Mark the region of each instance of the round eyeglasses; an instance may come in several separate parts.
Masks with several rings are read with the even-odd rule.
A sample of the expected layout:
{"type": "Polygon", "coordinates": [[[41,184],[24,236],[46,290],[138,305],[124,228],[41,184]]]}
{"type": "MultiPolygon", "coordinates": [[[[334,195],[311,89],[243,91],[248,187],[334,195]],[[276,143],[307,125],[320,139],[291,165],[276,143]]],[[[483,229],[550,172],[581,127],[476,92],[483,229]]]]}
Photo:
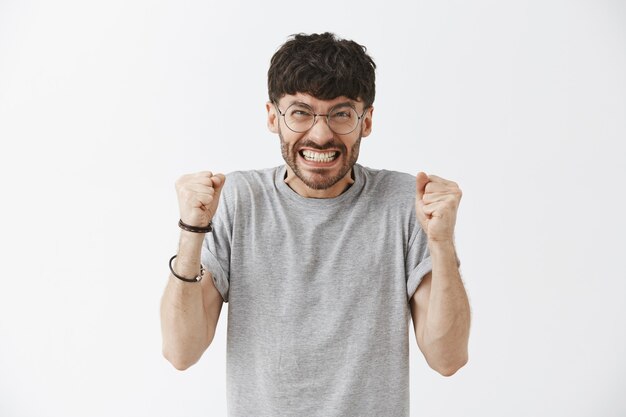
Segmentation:
{"type": "Polygon", "coordinates": [[[275,102],[275,105],[280,115],[284,117],[285,124],[292,132],[301,133],[306,132],[314,126],[319,115],[326,117],[326,122],[330,130],[337,134],[343,135],[348,134],[354,131],[363,117],[367,109],[359,116],[356,110],[348,104],[340,104],[334,107],[326,114],[316,114],[310,106],[300,103],[291,104],[283,113],[275,102]]]}

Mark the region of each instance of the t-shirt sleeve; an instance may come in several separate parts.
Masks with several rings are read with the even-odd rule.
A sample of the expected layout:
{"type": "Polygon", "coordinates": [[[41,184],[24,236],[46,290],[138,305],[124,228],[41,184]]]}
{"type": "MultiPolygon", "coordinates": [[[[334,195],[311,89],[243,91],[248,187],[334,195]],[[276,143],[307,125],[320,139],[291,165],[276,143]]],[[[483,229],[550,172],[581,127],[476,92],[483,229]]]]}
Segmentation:
{"type": "Polygon", "coordinates": [[[421,227],[416,227],[416,232],[409,243],[407,252],[405,269],[407,272],[407,294],[409,299],[412,297],[424,276],[428,273],[432,271],[432,264],[428,246],[428,241],[426,235],[421,227]]]}
{"type": "Polygon", "coordinates": [[[212,221],[213,231],[205,235],[201,255],[201,261],[207,271],[211,273],[215,286],[223,298],[224,302],[228,302],[230,274],[230,260],[232,231],[231,222],[228,215],[228,210],[225,196],[222,194],[221,199],[216,213],[212,221]]]}
{"type": "MultiPolygon", "coordinates": [[[[423,278],[427,273],[432,271],[432,262],[428,246],[428,239],[425,233],[421,227],[417,227],[417,232],[413,239],[411,240],[406,258],[406,270],[408,275],[407,280],[407,294],[410,300],[423,278]]],[[[457,267],[460,267],[460,259],[456,255],[457,267]]]]}

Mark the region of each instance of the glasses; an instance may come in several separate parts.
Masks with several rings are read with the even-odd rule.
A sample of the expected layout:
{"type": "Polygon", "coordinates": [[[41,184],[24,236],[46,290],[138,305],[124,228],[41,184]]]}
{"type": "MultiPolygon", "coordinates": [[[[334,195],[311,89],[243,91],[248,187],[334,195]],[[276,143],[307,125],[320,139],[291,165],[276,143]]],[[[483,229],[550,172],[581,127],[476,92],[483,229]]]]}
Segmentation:
{"type": "Polygon", "coordinates": [[[314,126],[319,115],[326,117],[326,122],[330,130],[337,134],[343,135],[348,134],[354,131],[363,117],[367,109],[359,116],[356,110],[348,104],[340,104],[334,107],[326,114],[316,114],[310,106],[299,103],[295,103],[289,106],[283,113],[275,102],[275,105],[280,115],[284,117],[285,125],[292,131],[298,133],[306,132],[314,126]]]}

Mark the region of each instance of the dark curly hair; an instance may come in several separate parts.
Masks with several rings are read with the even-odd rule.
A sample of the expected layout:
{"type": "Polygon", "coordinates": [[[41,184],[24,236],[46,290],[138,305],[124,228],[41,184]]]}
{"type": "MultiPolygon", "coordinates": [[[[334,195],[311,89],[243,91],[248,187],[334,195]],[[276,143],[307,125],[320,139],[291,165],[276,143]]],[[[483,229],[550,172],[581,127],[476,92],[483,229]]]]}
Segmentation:
{"type": "Polygon", "coordinates": [[[286,94],[306,93],[322,100],[330,100],[343,95],[353,100],[363,100],[366,109],[373,104],[375,96],[375,70],[376,66],[373,60],[366,52],[366,48],[350,40],[341,39],[331,33],[326,32],[321,34],[295,34],[279,48],[272,58],[268,72],[268,91],[270,101],[277,103],[280,98],[286,94]]]}

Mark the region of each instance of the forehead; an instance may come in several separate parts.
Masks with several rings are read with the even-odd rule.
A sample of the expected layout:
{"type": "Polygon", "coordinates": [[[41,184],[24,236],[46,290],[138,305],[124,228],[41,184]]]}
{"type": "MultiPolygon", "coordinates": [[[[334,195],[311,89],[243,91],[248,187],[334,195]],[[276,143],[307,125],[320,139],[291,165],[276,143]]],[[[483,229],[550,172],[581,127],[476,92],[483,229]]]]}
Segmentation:
{"type": "Polygon", "coordinates": [[[279,103],[283,104],[288,106],[295,103],[303,103],[308,105],[315,110],[320,110],[329,109],[339,104],[343,104],[347,103],[355,107],[356,107],[363,102],[360,100],[353,100],[341,95],[331,100],[322,100],[305,93],[298,93],[294,94],[286,94],[280,98],[279,103]]]}

